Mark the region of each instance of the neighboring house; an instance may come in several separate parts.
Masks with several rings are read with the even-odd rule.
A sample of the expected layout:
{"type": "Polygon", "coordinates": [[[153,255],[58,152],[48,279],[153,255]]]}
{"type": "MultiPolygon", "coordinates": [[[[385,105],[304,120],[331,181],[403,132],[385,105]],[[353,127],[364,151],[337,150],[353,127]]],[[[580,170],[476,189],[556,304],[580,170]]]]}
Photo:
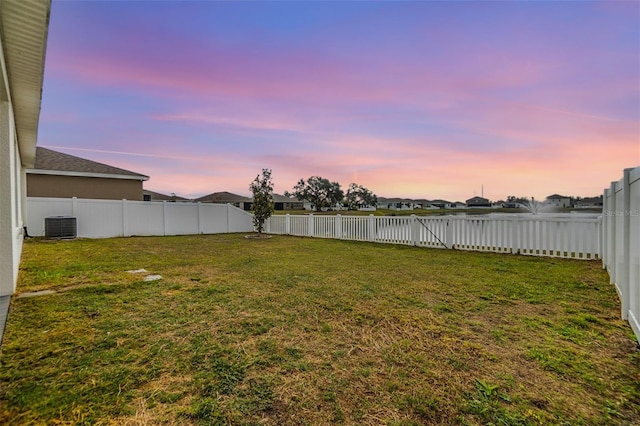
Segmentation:
{"type": "MultiPolygon", "coordinates": [[[[348,210],[348,208],[344,205],[339,202],[334,205],[330,207],[323,207],[322,206],[321,211],[325,212],[330,211],[339,211],[348,210]]],[[[303,210],[307,210],[315,212],[316,210],[315,205],[307,200],[303,200],[301,203],[303,206],[303,210]]]]}
{"type": "Polygon", "coordinates": [[[331,207],[327,210],[338,211],[348,211],[348,207],[347,205],[342,203],[343,202],[338,202],[333,206],[331,207]]]}
{"type": "Polygon", "coordinates": [[[425,199],[418,199],[413,201],[414,203],[414,207],[420,209],[428,209],[433,208],[430,201],[425,199]]]}
{"type": "Polygon", "coordinates": [[[412,202],[410,201],[401,201],[393,203],[387,205],[390,210],[396,210],[407,211],[414,210],[414,206],[412,202]]]}
{"type": "Polygon", "coordinates": [[[168,195],[148,190],[143,190],[143,201],[157,201],[180,202],[189,202],[190,200],[186,198],[178,196],[175,194],[168,195]]]}
{"type": "Polygon", "coordinates": [[[37,147],[34,167],[27,169],[27,197],[36,197],[69,198],[73,197],[91,199],[124,199],[138,201],[143,201],[143,181],[149,180],[148,176],[45,148],[37,147]]]}
{"type": "Polygon", "coordinates": [[[230,204],[241,209],[245,211],[250,211],[253,203],[253,199],[228,192],[217,192],[195,199],[194,202],[214,203],[219,204],[230,204]]]}
{"type": "Polygon", "coordinates": [[[603,196],[593,197],[584,198],[580,200],[576,201],[574,207],[577,208],[589,208],[594,209],[603,208],[603,196]]]}
{"type": "Polygon", "coordinates": [[[431,201],[431,205],[438,208],[445,209],[452,208],[452,203],[448,201],[439,199],[437,199],[431,201]]]}
{"type": "Polygon", "coordinates": [[[392,210],[414,210],[414,205],[413,200],[397,198],[389,198],[379,197],[377,206],[380,208],[392,210]]]}
{"type": "Polygon", "coordinates": [[[466,204],[459,201],[455,202],[451,202],[446,200],[436,199],[438,200],[433,200],[430,202],[430,206],[429,208],[452,209],[463,209],[467,207],[467,205],[466,204]]]}
{"type": "Polygon", "coordinates": [[[563,196],[556,194],[547,197],[545,203],[546,206],[550,206],[558,208],[568,208],[572,206],[571,199],[570,197],[563,196]]]}
{"type": "Polygon", "coordinates": [[[466,200],[466,205],[468,208],[483,207],[491,207],[491,202],[487,199],[483,197],[476,196],[466,200]]]}
{"type": "Polygon", "coordinates": [[[40,112],[50,8],[50,0],[0,0],[0,194],[2,194],[0,205],[0,341],[1,343],[10,298],[16,287],[19,265],[23,244],[27,213],[26,196],[26,169],[34,166],[35,160],[38,126],[40,112]]]}
{"type": "Polygon", "coordinates": [[[277,194],[273,194],[274,204],[274,210],[304,210],[304,203],[294,198],[287,197],[283,195],[277,194]]]}

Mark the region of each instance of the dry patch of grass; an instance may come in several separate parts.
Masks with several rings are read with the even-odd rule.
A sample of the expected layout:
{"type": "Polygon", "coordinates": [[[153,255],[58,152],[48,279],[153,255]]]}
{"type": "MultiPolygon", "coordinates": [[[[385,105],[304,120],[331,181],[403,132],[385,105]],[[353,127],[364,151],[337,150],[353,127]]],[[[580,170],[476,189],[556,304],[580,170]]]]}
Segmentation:
{"type": "Polygon", "coordinates": [[[377,425],[460,424],[540,425],[545,424],[630,424],[640,422],[640,357],[629,326],[619,319],[618,299],[599,263],[278,236],[256,242],[241,235],[58,241],[31,241],[25,245],[18,292],[66,288],[65,292],[32,298],[13,299],[1,357],[0,424],[96,424],[165,425],[244,424],[296,425],[363,424],[377,425]],[[141,268],[164,277],[162,281],[146,282],[123,271],[141,268]]]}

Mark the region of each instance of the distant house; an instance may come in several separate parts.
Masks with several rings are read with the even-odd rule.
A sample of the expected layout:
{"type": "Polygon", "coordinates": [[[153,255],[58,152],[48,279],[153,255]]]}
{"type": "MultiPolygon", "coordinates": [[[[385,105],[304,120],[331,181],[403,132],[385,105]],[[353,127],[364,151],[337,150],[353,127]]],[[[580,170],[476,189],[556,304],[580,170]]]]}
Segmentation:
{"type": "Polygon", "coordinates": [[[433,208],[431,205],[430,201],[425,199],[415,199],[417,200],[413,200],[414,206],[414,208],[423,209],[428,209],[433,208]]]}
{"type": "Polygon", "coordinates": [[[143,201],[143,182],[150,178],[145,175],[130,171],[41,147],[36,147],[36,154],[34,167],[26,170],[27,180],[27,197],[38,197],[104,199],[122,199],[143,201]]]}
{"type": "Polygon", "coordinates": [[[283,195],[277,194],[273,194],[274,204],[274,210],[304,210],[304,203],[294,198],[290,198],[283,195]]]}
{"type": "Polygon", "coordinates": [[[436,199],[431,201],[431,205],[438,208],[445,209],[451,208],[452,203],[448,201],[440,199],[436,199]]]}
{"type": "Polygon", "coordinates": [[[594,209],[603,208],[603,199],[602,195],[597,197],[592,197],[584,198],[575,202],[574,207],[577,208],[589,208],[594,209]]]}
{"type": "Polygon", "coordinates": [[[190,200],[186,198],[178,196],[175,194],[168,195],[148,190],[143,190],[143,201],[157,201],[180,202],[189,202],[190,200]]]}
{"type": "Polygon", "coordinates": [[[466,201],[466,205],[468,208],[483,207],[491,207],[491,202],[487,199],[482,197],[476,196],[467,200],[466,201]]]}
{"type": "Polygon", "coordinates": [[[571,199],[572,198],[556,194],[554,194],[547,197],[545,203],[546,206],[550,206],[558,208],[568,208],[572,206],[571,199]]]}
{"type": "Polygon", "coordinates": [[[377,206],[380,208],[392,210],[414,210],[414,204],[413,200],[408,199],[396,198],[389,198],[379,197],[377,206]]]}
{"type": "Polygon", "coordinates": [[[208,203],[225,204],[230,204],[241,209],[246,211],[250,211],[253,203],[253,199],[239,195],[228,192],[217,192],[198,198],[193,201],[198,202],[208,203]]]}

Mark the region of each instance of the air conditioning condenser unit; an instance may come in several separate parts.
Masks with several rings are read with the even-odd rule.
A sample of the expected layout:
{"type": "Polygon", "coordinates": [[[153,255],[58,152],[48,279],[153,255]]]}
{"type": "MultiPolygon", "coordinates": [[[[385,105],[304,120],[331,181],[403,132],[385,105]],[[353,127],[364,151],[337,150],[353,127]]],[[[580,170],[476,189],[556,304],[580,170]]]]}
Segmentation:
{"type": "Polygon", "coordinates": [[[61,216],[45,217],[45,237],[55,239],[65,239],[76,238],[77,234],[77,221],[75,217],[61,216]]]}

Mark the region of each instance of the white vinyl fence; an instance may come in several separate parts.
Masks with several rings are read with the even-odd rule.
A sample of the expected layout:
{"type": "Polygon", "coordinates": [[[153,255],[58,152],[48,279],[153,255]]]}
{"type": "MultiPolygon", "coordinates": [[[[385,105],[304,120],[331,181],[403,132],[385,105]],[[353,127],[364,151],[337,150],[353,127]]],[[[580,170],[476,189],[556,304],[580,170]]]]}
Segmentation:
{"type": "Polygon", "coordinates": [[[243,232],[253,232],[252,214],[230,205],[202,203],[147,202],[141,201],[80,199],[74,198],[51,198],[29,197],[27,201],[27,230],[30,236],[44,236],[45,228],[45,218],[56,216],[68,216],[75,217],[77,222],[77,236],[89,238],[105,238],[123,236],[180,235],[243,232]]]}
{"type": "Polygon", "coordinates": [[[511,253],[527,255],[560,257],[582,259],[595,259],[599,257],[601,245],[601,219],[571,215],[560,217],[551,217],[543,215],[508,215],[419,217],[414,215],[393,217],[324,215],[315,216],[311,215],[295,215],[273,216],[266,223],[265,229],[266,233],[412,245],[416,246],[511,253]]]}
{"type": "Polygon", "coordinates": [[[603,266],[608,271],[611,283],[615,285],[621,301],[621,318],[628,320],[638,340],[640,341],[640,167],[624,169],[623,178],[616,182],[612,182],[610,188],[605,189],[603,200],[603,251],[602,256],[603,266]]]}

